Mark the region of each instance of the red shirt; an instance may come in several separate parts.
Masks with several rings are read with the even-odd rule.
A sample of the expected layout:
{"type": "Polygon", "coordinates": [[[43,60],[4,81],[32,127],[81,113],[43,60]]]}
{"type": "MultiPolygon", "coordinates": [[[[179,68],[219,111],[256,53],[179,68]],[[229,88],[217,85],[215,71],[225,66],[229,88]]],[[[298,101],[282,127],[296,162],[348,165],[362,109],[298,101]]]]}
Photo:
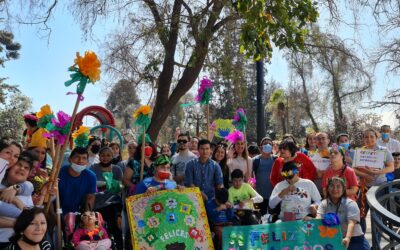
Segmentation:
{"type": "MultiPolygon", "coordinates": [[[[328,183],[328,179],[332,178],[333,177],[340,177],[345,179],[346,183],[346,189],[350,189],[351,187],[358,186],[357,176],[352,168],[347,166],[343,172],[343,169],[338,170],[334,170],[330,167],[326,170],[322,178],[322,188],[326,190],[328,183]]],[[[357,199],[356,195],[349,195],[348,198],[349,198],[356,201],[357,199]]]]}
{"type": "MultiPolygon", "coordinates": [[[[316,167],[308,156],[300,152],[296,152],[296,156],[293,160],[294,163],[297,163],[299,170],[299,177],[313,181],[315,180],[316,176],[316,167]]],[[[271,184],[274,186],[280,182],[284,180],[284,179],[281,175],[281,171],[283,167],[284,163],[284,159],[280,157],[275,160],[275,161],[273,165],[270,177],[271,184]]]]}

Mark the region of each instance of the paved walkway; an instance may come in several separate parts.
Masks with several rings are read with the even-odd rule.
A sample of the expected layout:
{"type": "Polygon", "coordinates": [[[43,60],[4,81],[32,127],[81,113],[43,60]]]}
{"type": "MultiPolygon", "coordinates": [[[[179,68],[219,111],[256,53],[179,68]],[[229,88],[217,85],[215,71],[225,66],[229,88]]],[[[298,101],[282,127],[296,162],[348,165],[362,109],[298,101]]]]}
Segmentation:
{"type": "MultiPolygon", "coordinates": [[[[367,228],[365,236],[369,243],[372,248],[372,239],[371,228],[371,224],[370,213],[368,213],[367,216],[367,228]]],[[[387,243],[387,241],[386,240],[382,238],[381,244],[381,248],[384,247],[387,243]]],[[[400,250],[400,246],[396,246],[395,250],[400,250]]]]}

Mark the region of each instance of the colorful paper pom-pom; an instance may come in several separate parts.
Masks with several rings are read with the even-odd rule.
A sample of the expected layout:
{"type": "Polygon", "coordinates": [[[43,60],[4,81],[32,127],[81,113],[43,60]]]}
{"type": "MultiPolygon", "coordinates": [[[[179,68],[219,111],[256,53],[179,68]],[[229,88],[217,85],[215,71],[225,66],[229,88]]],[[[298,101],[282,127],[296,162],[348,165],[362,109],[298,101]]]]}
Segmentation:
{"type": "Polygon", "coordinates": [[[77,130],[72,133],[72,137],[74,140],[75,145],[78,147],[86,147],[88,143],[89,138],[90,130],[88,127],[84,126],[80,126],[78,130],[77,130]]]}
{"type": "Polygon", "coordinates": [[[212,85],[212,81],[205,76],[201,81],[200,86],[198,90],[198,93],[195,99],[198,102],[202,105],[209,104],[209,103],[211,99],[212,85]]]}
{"type": "Polygon", "coordinates": [[[234,131],[224,138],[226,139],[234,144],[235,143],[238,141],[242,141],[244,140],[244,136],[243,133],[238,130],[234,130],[234,131]]]}
{"type": "Polygon", "coordinates": [[[57,112],[57,117],[55,117],[51,119],[51,123],[47,124],[46,129],[48,132],[43,134],[44,137],[49,138],[54,138],[57,142],[58,144],[63,145],[69,132],[71,124],[71,116],[70,116],[62,111],[57,112]]]}
{"type": "Polygon", "coordinates": [[[326,226],[328,226],[332,227],[340,224],[340,222],[339,218],[336,213],[326,213],[323,217],[322,223],[326,226]]]}
{"type": "Polygon", "coordinates": [[[139,132],[139,133],[143,133],[143,131],[146,131],[149,126],[151,122],[149,115],[151,111],[151,107],[147,105],[145,105],[140,107],[134,112],[133,117],[136,118],[134,125],[140,127],[139,132]]]}
{"type": "Polygon", "coordinates": [[[245,131],[246,130],[247,122],[247,118],[245,110],[242,108],[238,108],[234,117],[232,121],[232,123],[236,128],[237,129],[241,131],[245,131]]]}
{"type": "Polygon", "coordinates": [[[151,107],[147,105],[144,105],[140,107],[134,112],[133,116],[134,118],[138,118],[141,115],[148,115],[151,111],[151,107]]]}

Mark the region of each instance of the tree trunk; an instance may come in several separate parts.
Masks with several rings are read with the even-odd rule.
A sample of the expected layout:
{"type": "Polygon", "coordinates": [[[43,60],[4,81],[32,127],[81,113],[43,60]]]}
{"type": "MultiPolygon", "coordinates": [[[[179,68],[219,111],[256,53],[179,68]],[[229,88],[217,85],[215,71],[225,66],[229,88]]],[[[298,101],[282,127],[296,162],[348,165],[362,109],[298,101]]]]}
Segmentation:
{"type": "Polygon", "coordinates": [[[304,99],[303,99],[305,103],[305,110],[307,114],[311,120],[313,127],[313,128],[315,132],[319,132],[318,124],[317,123],[311,111],[311,105],[308,93],[306,82],[303,74],[300,74],[300,76],[302,80],[302,84],[304,96],[304,99]]]}
{"type": "Polygon", "coordinates": [[[335,128],[336,132],[343,132],[347,130],[346,120],[343,113],[342,105],[342,101],[341,99],[339,90],[340,88],[338,80],[335,76],[332,77],[334,105],[335,123],[335,128]]]}

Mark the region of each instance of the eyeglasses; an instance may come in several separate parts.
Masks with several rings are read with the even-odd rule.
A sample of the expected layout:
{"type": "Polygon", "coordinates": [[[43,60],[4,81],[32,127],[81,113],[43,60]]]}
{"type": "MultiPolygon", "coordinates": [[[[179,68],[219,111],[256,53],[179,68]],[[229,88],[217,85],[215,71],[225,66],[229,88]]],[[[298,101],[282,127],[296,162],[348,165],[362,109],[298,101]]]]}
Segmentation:
{"type": "Polygon", "coordinates": [[[189,141],[185,140],[177,140],[177,143],[181,144],[185,144],[189,141]]]}

